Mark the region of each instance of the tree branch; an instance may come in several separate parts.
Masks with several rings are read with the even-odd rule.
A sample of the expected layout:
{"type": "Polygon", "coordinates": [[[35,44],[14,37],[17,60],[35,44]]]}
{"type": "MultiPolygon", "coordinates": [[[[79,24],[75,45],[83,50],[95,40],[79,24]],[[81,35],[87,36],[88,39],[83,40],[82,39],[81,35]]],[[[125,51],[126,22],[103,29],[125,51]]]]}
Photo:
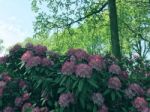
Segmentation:
{"type": "Polygon", "coordinates": [[[67,25],[67,26],[71,26],[73,24],[83,20],[89,17],[102,11],[108,4],[108,2],[104,3],[100,9],[94,11],[89,14],[85,15],[85,16],[78,19],[68,24],[67,25]]]}
{"type": "Polygon", "coordinates": [[[132,29],[127,23],[123,22],[127,27],[127,28],[135,34],[136,34],[142,39],[145,41],[150,42],[150,40],[147,39],[142,36],[143,35],[139,33],[132,29]]]}

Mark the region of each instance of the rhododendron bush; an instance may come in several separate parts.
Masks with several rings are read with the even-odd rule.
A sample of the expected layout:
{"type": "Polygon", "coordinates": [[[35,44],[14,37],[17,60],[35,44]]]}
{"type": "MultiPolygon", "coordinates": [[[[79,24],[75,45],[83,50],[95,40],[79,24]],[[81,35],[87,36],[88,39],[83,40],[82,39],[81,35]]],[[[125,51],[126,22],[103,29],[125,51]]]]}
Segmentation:
{"type": "Polygon", "coordinates": [[[150,112],[150,63],[147,61],[143,61],[140,57],[136,58],[128,59],[130,58],[124,58],[120,61],[109,55],[104,56],[98,55],[92,55],[81,49],[69,49],[65,55],[61,55],[55,52],[48,50],[45,46],[28,44],[24,47],[20,46],[21,45],[16,45],[10,49],[9,54],[0,58],[0,111],[5,112],[150,112]]]}

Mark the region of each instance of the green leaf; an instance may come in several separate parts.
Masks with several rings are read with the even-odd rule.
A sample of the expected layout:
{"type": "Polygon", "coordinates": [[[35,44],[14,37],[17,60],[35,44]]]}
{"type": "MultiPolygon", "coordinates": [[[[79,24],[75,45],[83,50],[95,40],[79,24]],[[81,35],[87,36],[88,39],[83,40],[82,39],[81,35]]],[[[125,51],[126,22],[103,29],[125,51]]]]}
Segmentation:
{"type": "Polygon", "coordinates": [[[105,89],[107,90],[102,94],[106,95],[110,93],[110,90],[109,89],[105,89]]]}
{"type": "Polygon", "coordinates": [[[57,92],[57,93],[61,93],[66,89],[64,88],[59,88],[57,92]]]}
{"type": "Polygon", "coordinates": [[[25,63],[21,63],[21,65],[19,69],[22,69],[24,67],[25,63]]]}
{"type": "Polygon", "coordinates": [[[42,84],[42,79],[40,79],[34,84],[36,85],[34,85],[36,89],[42,84]]]}
{"type": "Polygon", "coordinates": [[[83,101],[81,97],[79,100],[83,109],[85,108],[85,104],[84,99],[83,101]]]}
{"type": "Polygon", "coordinates": [[[99,88],[95,81],[93,80],[88,80],[89,84],[96,88],[97,90],[99,88]]]}
{"type": "Polygon", "coordinates": [[[0,107],[4,106],[3,105],[3,102],[1,98],[0,99],[0,107]]]}
{"type": "Polygon", "coordinates": [[[64,76],[61,81],[60,84],[61,85],[63,85],[64,81],[65,82],[67,78],[68,77],[64,76]]]}
{"type": "Polygon", "coordinates": [[[95,105],[94,104],[93,111],[93,112],[97,112],[97,109],[95,105]]]}
{"type": "Polygon", "coordinates": [[[78,92],[81,92],[82,90],[84,85],[84,81],[82,80],[80,80],[78,86],[78,92]]]}
{"type": "Polygon", "coordinates": [[[112,91],[111,96],[112,101],[115,101],[115,93],[113,92],[112,91]]]}
{"type": "Polygon", "coordinates": [[[44,106],[44,104],[45,104],[47,100],[43,99],[42,102],[42,106],[44,106]]]}
{"type": "Polygon", "coordinates": [[[117,96],[120,98],[122,98],[121,94],[118,92],[116,92],[117,96]]]}
{"type": "Polygon", "coordinates": [[[77,85],[79,81],[80,80],[76,80],[73,84],[72,88],[74,89],[77,85]]]}
{"type": "Polygon", "coordinates": [[[150,101],[150,97],[149,97],[145,99],[148,101],[150,101]]]}

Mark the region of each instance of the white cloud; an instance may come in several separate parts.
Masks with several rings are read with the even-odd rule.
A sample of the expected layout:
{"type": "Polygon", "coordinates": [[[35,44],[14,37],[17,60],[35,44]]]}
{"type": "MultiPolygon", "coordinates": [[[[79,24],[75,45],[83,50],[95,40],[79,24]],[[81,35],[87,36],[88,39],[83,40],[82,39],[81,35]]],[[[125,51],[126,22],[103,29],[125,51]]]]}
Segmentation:
{"type": "Polygon", "coordinates": [[[17,43],[17,42],[21,42],[26,38],[28,33],[25,31],[23,31],[23,28],[18,24],[20,23],[18,23],[16,18],[12,16],[13,17],[8,18],[10,19],[4,20],[0,20],[0,39],[2,39],[4,43],[3,44],[5,48],[8,48],[13,45],[17,43]]]}

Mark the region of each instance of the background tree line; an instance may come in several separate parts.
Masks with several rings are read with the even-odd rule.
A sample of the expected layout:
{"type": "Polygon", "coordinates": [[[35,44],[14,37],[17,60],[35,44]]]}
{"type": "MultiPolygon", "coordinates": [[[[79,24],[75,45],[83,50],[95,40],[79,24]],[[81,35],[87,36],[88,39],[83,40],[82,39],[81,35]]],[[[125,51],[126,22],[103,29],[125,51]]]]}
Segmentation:
{"type": "Polygon", "coordinates": [[[86,49],[89,53],[111,53],[120,59],[121,53],[130,56],[133,52],[137,52],[141,57],[146,58],[150,50],[150,1],[148,0],[41,0],[32,0],[32,8],[36,15],[36,20],[34,23],[35,38],[27,38],[24,43],[28,42],[32,42],[36,44],[42,44],[47,46],[51,49],[63,53],[69,48],[82,48],[86,49]]]}

